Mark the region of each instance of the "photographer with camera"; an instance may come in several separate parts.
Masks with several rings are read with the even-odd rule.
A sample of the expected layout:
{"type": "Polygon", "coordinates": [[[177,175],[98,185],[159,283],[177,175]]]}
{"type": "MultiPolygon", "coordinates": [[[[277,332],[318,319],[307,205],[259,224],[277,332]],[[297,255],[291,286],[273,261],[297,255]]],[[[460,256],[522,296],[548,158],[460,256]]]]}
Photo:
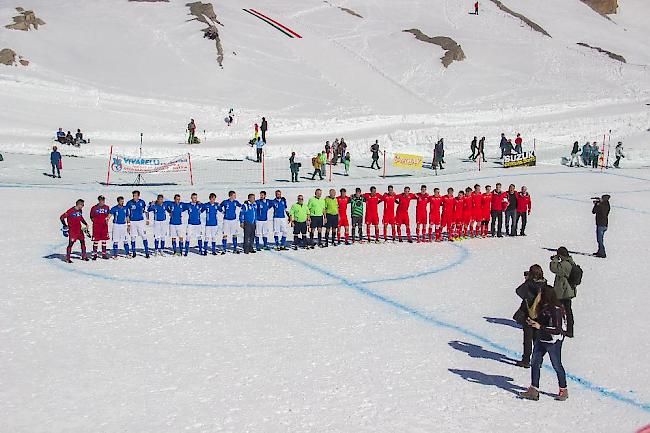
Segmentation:
{"type": "Polygon", "coordinates": [[[557,255],[551,256],[550,269],[553,274],[555,274],[554,287],[556,297],[564,308],[567,318],[567,330],[565,335],[573,339],[574,333],[574,319],[572,309],[572,299],[576,297],[576,287],[580,284],[582,277],[582,269],[574,262],[566,247],[562,246],[557,249],[557,255]]]}
{"type": "Polygon", "coordinates": [[[518,287],[515,292],[522,300],[520,307],[514,314],[513,319],[522,326],[523,332],[523,355],[521,361],[517,361],[516,365],[525,368],[529,368],[532,353],[533,341],[536,336],[536,329],[528,324],[528,320],[535,320],[537,317],[537,310],[541,297],[541,293],[545,287],[550,287],[544,277],[541,265],[535,264],[530,267],[529,271],[524,272],[525,281],[518,287]]]}
{"type": "Polygon", "coordinates": [[[609,203],[610,195],[606,194],[599,197],[592,198],[594,205],[591,213],[595,215],[596,225],[596,235],[598,246],[598,251],[592,255],[602,258],[606,258],[606,255],[604,243],[604,235],[608,228],[608,217],[610,210],[610,205],[609,203]]]}

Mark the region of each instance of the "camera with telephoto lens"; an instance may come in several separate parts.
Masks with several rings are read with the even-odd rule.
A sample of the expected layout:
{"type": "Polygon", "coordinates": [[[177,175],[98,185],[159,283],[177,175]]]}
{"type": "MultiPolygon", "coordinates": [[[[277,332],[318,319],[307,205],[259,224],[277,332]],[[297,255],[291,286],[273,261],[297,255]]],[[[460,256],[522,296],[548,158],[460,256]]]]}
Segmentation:
{"type": "Polygon", "coordinates": [[[592,200],[594,204],[597,204],[601,202],[601,198],[599,197],[591,197],[591,201],[592,200]]]}
{"type": "Polygon", "coordinates": [[[528,277],[529,273],[529,271],[524,271],[524,277],[528,277]]]}

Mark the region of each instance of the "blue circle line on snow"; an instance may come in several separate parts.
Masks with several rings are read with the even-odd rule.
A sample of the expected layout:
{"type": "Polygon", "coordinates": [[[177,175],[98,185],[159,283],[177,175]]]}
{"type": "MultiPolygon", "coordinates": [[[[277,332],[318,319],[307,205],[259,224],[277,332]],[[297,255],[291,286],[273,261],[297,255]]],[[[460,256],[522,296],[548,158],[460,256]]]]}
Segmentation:
{"type": "MultiPolygon", "coordinates": [[[[446,328],[475,339],[488,346],[505,354],[510,357],[519,357],[521,354],[493,341],[488,338],[469,329],[456,324],[439,319],[432,315],[371,290],[359,283],[348,279],[311,263],[289,255],[279,255],[284,259],[301,265],[306,268],[316,271],[330,278],[338,281],[343,285],[354,290],[359,293],[439,328],[446,328]]],[[[605,397],[633,406],[646,412],[650,412],[650,403],[641,402],[617,392],[596,384],[583,377],[567,372],[567,378],[588,390],[599,394],[605,397]]],[[[545,363],[544,366],[546,370],[553,371],[552,367],[545,363]]]]}
{"type": "MultiPolygon", "coordinates": [[[[138,284],[148,284],[162,286],[197,288],[274,288],[280,289],[301,288],[314,288],[342,286],[342,283],[325,283],[319,284],[315,283],[295,284],[262,284],[224,283],[225,284],[214,283],[165,281],[137,278],[116,276],[88,270],[72,267],[68,264],[53,258],[55,260],[54,265],[59,269],[69,272],[99,279],[106,281],[119,282],[138,284]]],[[[462,247],[457,244],[450,244],[461,252],[454,260],[423,271],[409,274],[386,277],[387,278],[363,279],[356,282],[360,284],[373,284],[400,281],[404,281],[421,278],[448,270],[464,262],[469,256],[467,249],[462,247]]],[[[68,244],[62,243],[60,244],[51,246],[47,255],[54,255],[68,244]]]]}

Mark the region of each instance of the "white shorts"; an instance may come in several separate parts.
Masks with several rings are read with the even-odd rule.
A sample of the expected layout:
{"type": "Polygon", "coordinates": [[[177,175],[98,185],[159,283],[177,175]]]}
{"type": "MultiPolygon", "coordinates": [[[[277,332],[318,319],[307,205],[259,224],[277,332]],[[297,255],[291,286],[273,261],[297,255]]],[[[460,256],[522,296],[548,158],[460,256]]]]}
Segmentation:
{"type": "Polygon", "coordinates": [[[168,236],[169,230],[169,225],[168,221],[164,220],[166,221],[155,221],[153,222],[153,226],[154,238],[159,240],[163,240],[168,236]]]}
{"type": "Polygon", "coordinates": [[[132,240],[134,240],[139,236],[144,239],[146,239],[147,235],[146,230],[146,222],[143,220],[139,221],[131,221],[130,224],[130,235],[132,240]]]}
{"type": "Polygon", "coordinates": [[[186,229],[185,225],[171,225],[170,223],[169,227],[170,237],[174,239],[179,238],[183,238],[183,240],[186,236],[186,229]]]}
{"type": "Polygon", "coordinates": [[[204,240],[216,241],[219,239],[220,235],[218,226],[205,226],[205,231],[204,240]]]}
{"type": "Polygon", "coordinates": [[[271,222],[267,220],[268,221],[257,221],[256,224],[256,236],[259,237],[268,237],[272,232],[272,227],[271,222]]]}
{"type": "Polygon", "coordinates": [[[231,236],[237,236],[239,232],[240,226],[240,224],[238,220],[223,220],[223,235],[224,237],[231,236]]]}
{"type": "Polygon", "coordinates": [[[121,241],[126,242],[130,239],[127,229],[127,223],[123,224],[113,224],[112,234],[111,236],[114,242],[116,243],[121,241]]]}
{"type": "Polygon", "coordinates": [[[278,236],[287,237],[288,235],[288,223],[286,218],[273,218],[273,230],[275,235],[278,236]]]}
{"type": "Polygon", "coordinates": [[[187,229],[187,238],[188,240],[193,239],[203,239],[203,225],[196,225],[188,224],[187,229]]]}

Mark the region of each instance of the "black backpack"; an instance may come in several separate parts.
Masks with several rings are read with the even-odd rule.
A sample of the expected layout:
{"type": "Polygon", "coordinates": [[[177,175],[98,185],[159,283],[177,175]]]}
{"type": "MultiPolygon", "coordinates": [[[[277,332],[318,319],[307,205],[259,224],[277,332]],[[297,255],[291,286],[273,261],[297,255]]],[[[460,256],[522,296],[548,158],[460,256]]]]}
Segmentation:
{"type": "Polygon", "coordinates": [[[583,271],[581,267],[578,265],[574,263],[572,266],[570,273],[567,279],[570,286],[575,289],[577,286],[581,284],[582,279],[583,275],[583,271]]]}

